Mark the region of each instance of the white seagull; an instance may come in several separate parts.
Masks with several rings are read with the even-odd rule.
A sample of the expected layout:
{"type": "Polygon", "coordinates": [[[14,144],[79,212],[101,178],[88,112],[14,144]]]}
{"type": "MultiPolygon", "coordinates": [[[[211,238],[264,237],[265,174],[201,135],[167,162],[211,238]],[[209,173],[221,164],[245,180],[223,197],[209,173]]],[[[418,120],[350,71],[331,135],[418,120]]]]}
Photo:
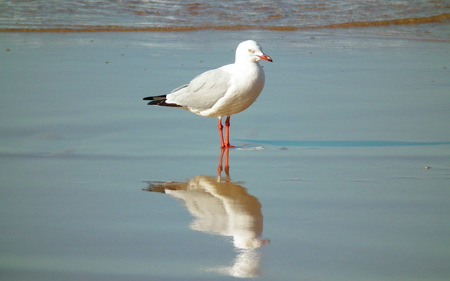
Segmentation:
{"type": "Polygon", "coordinates": [[[197,76],[188,84],[179,87],[175,89],[168,94],[164,95],[146,97],[142,100],[150,100],[149,105],[154,105],[170,107],[179,107],[204,117],[217,117],[221,146],[223,148],[233,147],[230,143],[229,138],[230,116],[238,113],[248,108],[257,98],[264,87],[265,77],[263,69],[258,63],[261,59],[271,62],[273,61],[268,55],[264,54],[260,45],[256,41],[248,40],[239,44],[236,51],[235,63],[226,65],[219,68],[207,71],[197,76]],[[222,119],[225,115],[226,138],[224,141],[222,119]]]}

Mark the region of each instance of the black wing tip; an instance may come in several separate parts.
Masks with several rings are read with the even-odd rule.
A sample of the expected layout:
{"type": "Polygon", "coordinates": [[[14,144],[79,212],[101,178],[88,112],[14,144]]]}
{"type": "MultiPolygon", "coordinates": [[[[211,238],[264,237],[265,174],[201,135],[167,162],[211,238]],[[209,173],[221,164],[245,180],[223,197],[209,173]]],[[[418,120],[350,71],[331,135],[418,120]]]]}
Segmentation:
{"type": "Polygon", "coordinates": [[[160,105],[166,102],[163,100],[153,100],[149,102],[148,101],[147,105],[160,105]]]}
{"type": "Polygon", "coordinates": [[[165,99],[164,101],[152,101],[147,104],[148,105],[154,105],[166,107],[183,107],[181,106],[176,104],[166,103],[165,99]]]}
{"type": "Polygon", "coordinates": [[[175,104],[171,103],[167,103],[165,99],[153,99],[153,97],[147,97],[149,98],[144,98],[144,100],[149,100],[151,101],[146,104],[149,105],[153,105],[167,107],[182,107],[182,106],[175,104]]]}
{"type": "Polygon", "coordinates": [[[149,100],[151,101],[146,104],[148,105],[153,105],[169,107],[182,107],[182,106],[175,104],[166,102],[166,95],[162,95],[160,96],[154,96],[144,97],[143,100],[149,100]]]}
{"type": "Polygon", "coordinates": [[[166,95],[161,95],[159,96],[152,96],[144,97],[143,100],[152,100],[159,101],[164,100],[166,99],[166,95]]]}

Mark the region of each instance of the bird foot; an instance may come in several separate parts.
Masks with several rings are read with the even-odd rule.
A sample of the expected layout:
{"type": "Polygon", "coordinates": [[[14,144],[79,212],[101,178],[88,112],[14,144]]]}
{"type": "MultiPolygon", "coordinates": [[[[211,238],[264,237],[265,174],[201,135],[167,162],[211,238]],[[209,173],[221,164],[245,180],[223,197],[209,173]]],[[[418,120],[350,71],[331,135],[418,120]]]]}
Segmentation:
{"type": "Polygon", "coordinates": [[[237,146],[232,145],[229,143],[225,143],[221,145],[221,148],[233,148],[237,146]]]}

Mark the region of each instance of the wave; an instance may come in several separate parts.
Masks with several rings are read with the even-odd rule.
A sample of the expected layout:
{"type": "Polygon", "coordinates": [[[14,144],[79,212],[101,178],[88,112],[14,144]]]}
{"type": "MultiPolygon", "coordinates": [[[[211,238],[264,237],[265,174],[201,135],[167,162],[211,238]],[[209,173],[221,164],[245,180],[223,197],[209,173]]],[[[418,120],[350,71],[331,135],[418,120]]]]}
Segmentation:
{"type": "Polygon", "coordinates": [[[396,25],[415,25],[435,23],[445,22],[450,20],[450,13],[444,13],[439,15],[424,17],[408,18],[372,21],[362,21],[348,22],[324,25],[312,26],[287,26],[265,25],[217,25],[184,26],[152,27],[133,27],[109,25],[95,26],[82,25],[72,26],[60,26],[40,28],[24,28],[20,27],[14,28],[0,28],[0,32],[59,32],[63,33],[74,32],[183,32],[207,30],[226,30],[230,31],[249,30],[291,31],[321,29],[338,29],[355,28],[374,27],[396,25]]]}

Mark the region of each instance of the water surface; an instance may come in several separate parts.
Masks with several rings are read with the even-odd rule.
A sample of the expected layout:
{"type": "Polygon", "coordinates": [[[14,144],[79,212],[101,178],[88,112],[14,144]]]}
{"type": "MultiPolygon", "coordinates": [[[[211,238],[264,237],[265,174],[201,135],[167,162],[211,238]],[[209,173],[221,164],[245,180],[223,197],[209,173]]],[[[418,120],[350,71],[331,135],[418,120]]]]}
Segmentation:
{"type": "Polygon", "coordinates": [[[357,2],[348,0],[324,1],[212,1],[116,1],[112,0],[52,1],[45,0],[19,1],[4,0],[0,5],[0,31],[71,32],[87,31],[92,32],[107,31],[190,31],[210,29],[217,30],[252,30],[256,29],[275,30],[343,29],[389,27],[377,31],[388,36],[449,40],[450,1],[446,0],[402,0],[390,1],[382,0],[357,2]]]}
{"type": "Polygon", "coordinates": [[[449,280],[448,260],[450,152],[449,73],[449,46],[447,42],[414,40],[323,31],[280,32],[258,30],[158,33],[0,33],[0,107],[0,204],[1,208],[0,271],[5,280],[230,280],[230,276],[277,280],[449,280]],[[237,43],[248,38],[258,39],[275,63],[264,63],[267,79],[264,91],[256,103],[245,112],[232,117],[232,142],[239,147],[229,151],[229,178],[225,172],[225,164],[218,179],[220,155],[215,119],[202,118],[181,110],[146,106],[141,97],[167,92],[205,70],[232,62],[237,43]],[[169,182],[166,194],[148,192],[149,182],[156,186],[169,182]]]}

